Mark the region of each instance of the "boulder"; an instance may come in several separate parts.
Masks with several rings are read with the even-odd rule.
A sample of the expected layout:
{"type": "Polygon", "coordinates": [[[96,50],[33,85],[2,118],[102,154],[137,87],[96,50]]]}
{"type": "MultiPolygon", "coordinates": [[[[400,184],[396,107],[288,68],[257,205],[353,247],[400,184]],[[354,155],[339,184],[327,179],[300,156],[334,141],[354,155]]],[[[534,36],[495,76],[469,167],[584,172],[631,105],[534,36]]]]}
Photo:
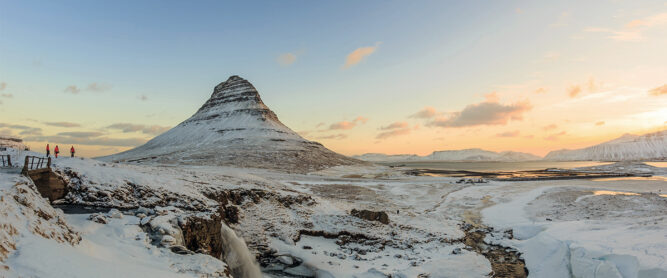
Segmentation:
{"type": "Polygon", "coordinates": [[[352,209],[351,213],[349,213],[353,216],[366,220],[371,221],[375,221],[379,222],[383,224],[389,224],[389,218],[387,213],[385,212],[380,211],[360,210],[352,209]]]}

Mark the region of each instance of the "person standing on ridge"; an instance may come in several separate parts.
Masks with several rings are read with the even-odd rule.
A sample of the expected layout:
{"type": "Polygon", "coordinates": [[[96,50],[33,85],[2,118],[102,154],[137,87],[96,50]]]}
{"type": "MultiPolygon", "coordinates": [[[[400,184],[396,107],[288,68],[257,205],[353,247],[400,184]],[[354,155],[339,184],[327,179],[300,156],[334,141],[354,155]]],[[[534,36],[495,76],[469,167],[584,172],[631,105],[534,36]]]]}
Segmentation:
{"type": "Polygon", "coordinates": [[[49,157],[50,157],[50,151],[49,144],[47,144],[46,147],[46,156],[49,157]]]}
{"type": "Polygon", "coordinates": [[[59,149],[58,145],[56,145],[54,150],[55,158],[58,158],[59,150],[59,149]]]}
{"type": "Polygon", "coordinates": [[[70,150],[71,154],[72,159],[73,158],[75,153],[75,150],[73,146],[72,146],[70,150]]]}

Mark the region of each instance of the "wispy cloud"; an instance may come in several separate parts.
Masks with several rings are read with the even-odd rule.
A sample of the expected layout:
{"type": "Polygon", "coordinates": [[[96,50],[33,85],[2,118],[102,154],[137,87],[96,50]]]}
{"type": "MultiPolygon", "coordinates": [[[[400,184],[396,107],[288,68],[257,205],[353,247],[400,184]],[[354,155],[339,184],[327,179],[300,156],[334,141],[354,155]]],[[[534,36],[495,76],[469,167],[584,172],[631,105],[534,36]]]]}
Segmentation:
{"type": "Polygon", "coordinates": [[[548,90],[545,88],[541,87],[536,89],[533,91],[535,94],[542,94],[547,92],[548,90]]]}
{"type": "Polygon", "coordinates": [[[544,139],[548,140],[553,141],[559,140],[562,136],[566,135],[566,132],[564,131],[560,131],[562,132],[552,134],[545,137],[544,139]]]}
{"type": "Polygon", "coordinates": [[[567,91],[568,95],[572,98],[576,97],[577,96],[581,93],[582,90],[580,85],[573,85],[569,87],[568,86],[567,91]]]}
{"type": "Polygon", "coordinates": [[[362,123],[360,124],[365,124],[368,120],[367,118],[360,116],[351,121],[343,121],[331,124],[328,129],[329,130],[346,130],[354,128],[357,124],[362,123]]]}
{"type": "Polygon", "coordinates": [[[594,124],[597,126],[601,126],[605,124],[605,122],[603,121],[599,121],[594,124]]]}
{"type": "Polygon", "coordinates": [[[278,64],[285,66],[287,66],[291,65],[296,62],[297,58],[297,55],[294,53],[283,53],[278,56],[276,60],[278,64]]]}
{"type": "Polygon", "coordinates": [[[323,136],[315,137],[315,139],[324,140],[339,140],[346,139],[348,135],[340,133],[338,134],[329,135],[323,136]]]}
{"type": "Polygon", "coordinates": [[[497,137],[516,137],[520,135],[520,131],[516,130],[514,131],[508,131],[496,134],[497,137]]]}
{"type": "Polygon", "coordinates": [[[386,126],[380,127],[380,130],[391,130],[396,129],[405,128],[409,127],[409,124],[406,122],[395,122],[386,126]]]}
{"type": "Polygon", "coordinates": [[[0,82],[0,91],[2,91],[6,89],[7,85],[7,83],[5,82],[0,82]]]}
{"type": "Polygon", "coordinates": [[[60,136],[65,136],[72,137],[81,138],[98,137],[103,135],[106,133],[98,132],[63,132],[56,134],[60,136]]]}
{"type": "Polygon", "coordinates": [[[645,39],[644,33],[651,28],[661,26],[667,25],[667,12],[651,15],[641,19],[636,19],[628,22],[622,27],[617,29],[611,28],[590,27],[583,30],[589,32],[604,33],[608,34],[608,37],[614,40],[621,41],[641,41],[645,39]]]}
{"type": "Polygon", "coordinates": [[[132,123],[117,123],[109,126],[106,128],[120,130],[125,133],[136,132],[141,132],[145,134],[154,135],[160,134],[170,129],[169,127],[154,125],[130,124],[132,123]]]}
{"type": "Polygon", "coordinates": [[[523,120],[523,114],[533,108],[529,101],[522,101],[509,104],[502,104],[497,101],[486,100],[480,103],[468,105],[461,111],[450,113],[449,117],[443,117],[437,118],[427,123],[427,126],[448,127],[460,127],[484,125],[505,125],[511,120],[523,120]]]}
{"type": "Polygon", "coordinates": [[[392,137],[409,134],[411,131],[411,129],[409,128],[403,128],[399,129],[396,129],[383,132],[379,133],[376,137],[376,139],[386,139],[392,137]]]}
{"type": "MultiPolygon", "coordinates": [[[[413,130],[407,122],[395,122],[388,125],[379,128],[380,130],[384,130],[383,132],[379,133],[376,137],[376,139],[380,139],[380,140],[392,137],[409,134],[413,130]]],[[[415,129],[419,128],[416,125],[414,129],[415,129]]]]}
{"type": "Polygon", "coordinates": [[[97,92],[102,92],[110,90],[113,87],[109,84],[106,84],[95,82],[91,83],[86,87],[87,92],[88,91],[97,92]]]}
{"type": "Polygon", "coordinates": [[[593,93],[598,91],[602,84],[601,82],[597,82],[593,77],[590,77],[587,81],[581,84],[576,84],[572,85],[566,89],[567,94],[572,98],[574,98],[578,96],[582,93],[584,92],[584,88],[588,93],[593,93]]]}
{"type": "Polygon", "coordinates": [[[9,93],[2,93],[4,94],[0,94],[0,97],[7,98],[13,98],[13,94],[9,93]]]}
{"type": "Polygon", "coordinates": [[[347,55],[345,63],[343,67],[345,69],[353,66],[357,64],[367,57],[368,56],[372,54],[376,51],[380,44],[379,42],[374,46],[361,47],[356,49],[347,55]]]}
{"type": "Polygon", "coordinates": [[[81,125],[77,123],[67,122],[42,122],[43,124],[51,126],[62,127],[80,127],[81,125]]]}
{"type": "Polygon", "coordinates": [[[71,85],[67,87],[64,90],[65,93],[78,94],[81,90],[75,85],[71,85]]]}
{"type": "Polygon", "coordinates": [[[667,94],[667,84],[666,84],[659,87],[657,87],[653,89],[649,90],[649,94],[656,96],[663,95],[667,94]]]}
{"type": "Polygon", "coordinates": [[[76,137],[55,135],[53,136],[34,136],[25,138],[26,141],[36,141],[57,143],[61,144],[86,145],[115,146],[119,146],[130,147],[137,146],[143,144],[148,140],[140,138],[119,138],[97,137],[76,137]]]}
{"type": "Polygon", "coordinates": [[[559,127],[555,124],[551,124],[543,127],[541,128],[546,131],[551,130],[557,129],[559,127]]]}
{"type": "Polygon", "coordinates": [[[437,114],[436,109],[432,107],[424,107],[423,109],[416,113],[408,117],[413,118],[420,118],[427,119],[435,117],[437,114]]]}
{"type": "Polygon", "coordinates": [[[145,95],[140,95],[139,97],[138,95],[138,99],[140,99],[142,101],[147,101],[148,99],[149,98],[145,95]]]}

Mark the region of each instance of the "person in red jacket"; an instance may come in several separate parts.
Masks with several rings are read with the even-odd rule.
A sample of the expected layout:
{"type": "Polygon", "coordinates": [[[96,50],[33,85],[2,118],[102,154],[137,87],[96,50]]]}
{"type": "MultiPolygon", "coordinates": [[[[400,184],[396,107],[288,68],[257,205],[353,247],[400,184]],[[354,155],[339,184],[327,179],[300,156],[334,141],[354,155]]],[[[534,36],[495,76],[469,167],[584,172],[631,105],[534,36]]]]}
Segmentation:
{"type": "Polygon", "coordinates": [[[59,150],[59,149],[58,145],[56,145],[54,150],[55,158],[58,158],[59,150]]]}
{"type": "Polygon", "coordinates": [[[75,150],[73,146],[72,146],[70,150],[71,154],[72,159],[73,158],[75,153],[75,150]]]}
{"type": "Polygon", "coordinates": [[[49,157],[50,155],[50,151],[49,144],[47,144],[46,147],[46,156],[49,157]]]}

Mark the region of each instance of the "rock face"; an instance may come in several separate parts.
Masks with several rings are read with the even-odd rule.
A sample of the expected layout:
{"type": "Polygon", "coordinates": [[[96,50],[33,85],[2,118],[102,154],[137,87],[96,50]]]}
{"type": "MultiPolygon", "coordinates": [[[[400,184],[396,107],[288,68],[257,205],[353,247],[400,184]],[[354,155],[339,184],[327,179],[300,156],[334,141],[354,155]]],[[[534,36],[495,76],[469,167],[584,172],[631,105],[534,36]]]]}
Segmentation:
{"type": "Polygon", "coordinates": [[[389,224],[389,218],[386,212],[382,212],[382,211],[379,212],[367,210],[360,210],[352,209],[351,214],[350,212],[351,215],[365,220],[372,221],[376,221],[385,224],[389,224]]]}
{"type": "Polygon", "coordinates": [[[170,130],[156,137],[140,147],[122,153],[100,158],[101,160],[134,163],[142,163],[149,162],[169,164],[212,165],[222,165],[286,170],[292,172],[307,172],[333,166],[361,163],[360,161],[341,155],[329,150],[319,143],[307,140],[281,123],[275,113],[264,104],[254,86],[244,79],[237,76],[231,76],[228,80],[216,86],[210,99],[191,117],[170,130]]]}
{"type": "Polygon", "coordinates": [[[545,156],[545,160],[566,161],[580,161],[584,160],[601,161],[632,161],[655,160],[667,160],[667,130],[651,133],[639,136],[638,135],[626,134],[616,139],[586,148],[573,150],[564,150],[552,151],[545,156]]]}

